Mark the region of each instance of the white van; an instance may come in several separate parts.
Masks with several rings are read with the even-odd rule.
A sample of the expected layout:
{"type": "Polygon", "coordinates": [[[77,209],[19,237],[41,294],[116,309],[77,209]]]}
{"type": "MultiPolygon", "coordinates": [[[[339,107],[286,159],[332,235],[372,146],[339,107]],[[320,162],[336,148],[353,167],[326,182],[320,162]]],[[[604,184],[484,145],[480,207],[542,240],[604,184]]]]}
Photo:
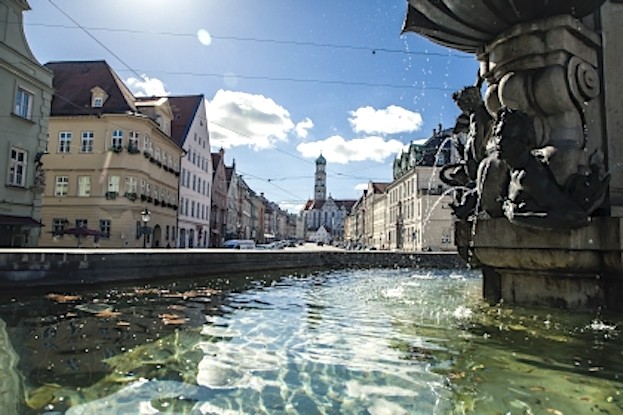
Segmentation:
{"type": "Polygon", "coordinates": [[[252,240],[229,240],[224,243],[223,247],[225,248],[232,249],[255,249],[256,247],[255,242],[252,240]]]}

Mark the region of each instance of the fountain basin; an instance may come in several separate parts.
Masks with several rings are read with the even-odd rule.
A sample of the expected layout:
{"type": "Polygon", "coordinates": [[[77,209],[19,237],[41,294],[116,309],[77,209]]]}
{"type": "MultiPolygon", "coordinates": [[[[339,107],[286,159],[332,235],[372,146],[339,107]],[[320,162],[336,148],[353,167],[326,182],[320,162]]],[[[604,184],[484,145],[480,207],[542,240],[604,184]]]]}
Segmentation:
{"type": "Polygon", "coordinates": [[[504,301],[511,303],[551,306],[574,309],[593,308],[604,306],[623,311],[623,306],[618,299],[623,295],[623,263],[620,249],[622,222],[621,218],[607,217],[595,217],[586,227],[563,231],[544,230],[517,226],[502,218],[479,220],[475,225],[464,222],[457,223],[456,241],[463,256],[473,265],[483,267],[485,297],[492,302],[504,301]]]}

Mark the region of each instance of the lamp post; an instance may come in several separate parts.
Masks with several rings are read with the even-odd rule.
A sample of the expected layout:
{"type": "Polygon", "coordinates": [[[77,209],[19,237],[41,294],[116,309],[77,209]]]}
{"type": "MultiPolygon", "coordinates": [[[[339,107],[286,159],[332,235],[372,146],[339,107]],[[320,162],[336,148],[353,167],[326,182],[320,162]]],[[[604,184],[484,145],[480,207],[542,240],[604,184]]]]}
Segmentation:
{"type": "Polygon", "coordinates": [[[145,208],[140,212],[141,216],[141,220],[143,224],[143,248],[146,248],[146,236],[148,232],[147,228],[147,224],[150,220],[150,211],[146,208],[145,208]]]}

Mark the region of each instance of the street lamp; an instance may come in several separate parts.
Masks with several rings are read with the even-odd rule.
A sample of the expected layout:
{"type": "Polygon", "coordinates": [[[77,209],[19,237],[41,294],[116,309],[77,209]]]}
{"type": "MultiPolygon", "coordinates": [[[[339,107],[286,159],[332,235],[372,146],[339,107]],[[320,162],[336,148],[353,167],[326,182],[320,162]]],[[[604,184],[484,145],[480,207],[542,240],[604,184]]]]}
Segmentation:
{"type": "Polygon", "coordinates": [[[140,212],[141,216],[141,220],[143,224],[143,248],[146,248],[146,236],[148,232],[147,228],[147,224],[150,220],[150,211],[146,208],[145,208],[140,212]]]}

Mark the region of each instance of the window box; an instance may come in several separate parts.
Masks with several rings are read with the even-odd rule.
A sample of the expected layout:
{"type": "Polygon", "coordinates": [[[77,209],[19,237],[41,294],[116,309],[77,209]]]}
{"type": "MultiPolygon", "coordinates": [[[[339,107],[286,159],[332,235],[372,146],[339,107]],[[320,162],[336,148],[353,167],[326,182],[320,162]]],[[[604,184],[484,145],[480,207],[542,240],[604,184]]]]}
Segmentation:
{"type": "Polygon", "coordinates": [[[145,194],[141,194],[141,201],[145,201],[147,200],[147,196],[145,194]]]}
{"type": "Polygon", "coordinates": [[[158,199],[154,199],[154,205],[158,206],[160,205],[160,201],[158,199]]]}
{"type": "Polygon", "coordinates": [[[132,201],[135,201],[137,198],[137,194],[132,192],[125,192],[124,196],[128,199],[132,201]]]}
{"type": "Polygon", "coordinates": [[[127,146],[127,150],[129,154],[136,154],[140,153],[138,146],[130,144],[127,146]]]}
{"type": "Polygon", "coordinates": [[[118,154],[118,153],[122,152],[123,149],[122,146],[112,146],[110,147],[110,151],[111,151],[118,154]]]}
{"type": "Polygon", "coordinates": [[[143,153],[144,157],[149,159],[151,156],[151,154],[147,151],[143,151],[143,153]]]}
{"type": "Polygon", "coordinates": [[[150,196],[147,196],[147,202],[152,202],[153,200],[154,199],[150,196]]]}
{"type": "Polygon", "coordinates": [[[159,166],[160,167],[162,167],[162,165],[161,161],[157,160],[155,160],[155,164],[159,166]]]}
{"type": "Polygon", "coordinates": [[[180,176],[180,172],[178,171],[176,171],[174,172],[175,176],[179,177],[180,176]]]}
{"type": "Polygon", "coordinates": [[[110,192],[106,192],[105,197],[109,200],[113,200],[117,198],[118,194],[118,192],[112,191],[108,191],[110,192]]]}

